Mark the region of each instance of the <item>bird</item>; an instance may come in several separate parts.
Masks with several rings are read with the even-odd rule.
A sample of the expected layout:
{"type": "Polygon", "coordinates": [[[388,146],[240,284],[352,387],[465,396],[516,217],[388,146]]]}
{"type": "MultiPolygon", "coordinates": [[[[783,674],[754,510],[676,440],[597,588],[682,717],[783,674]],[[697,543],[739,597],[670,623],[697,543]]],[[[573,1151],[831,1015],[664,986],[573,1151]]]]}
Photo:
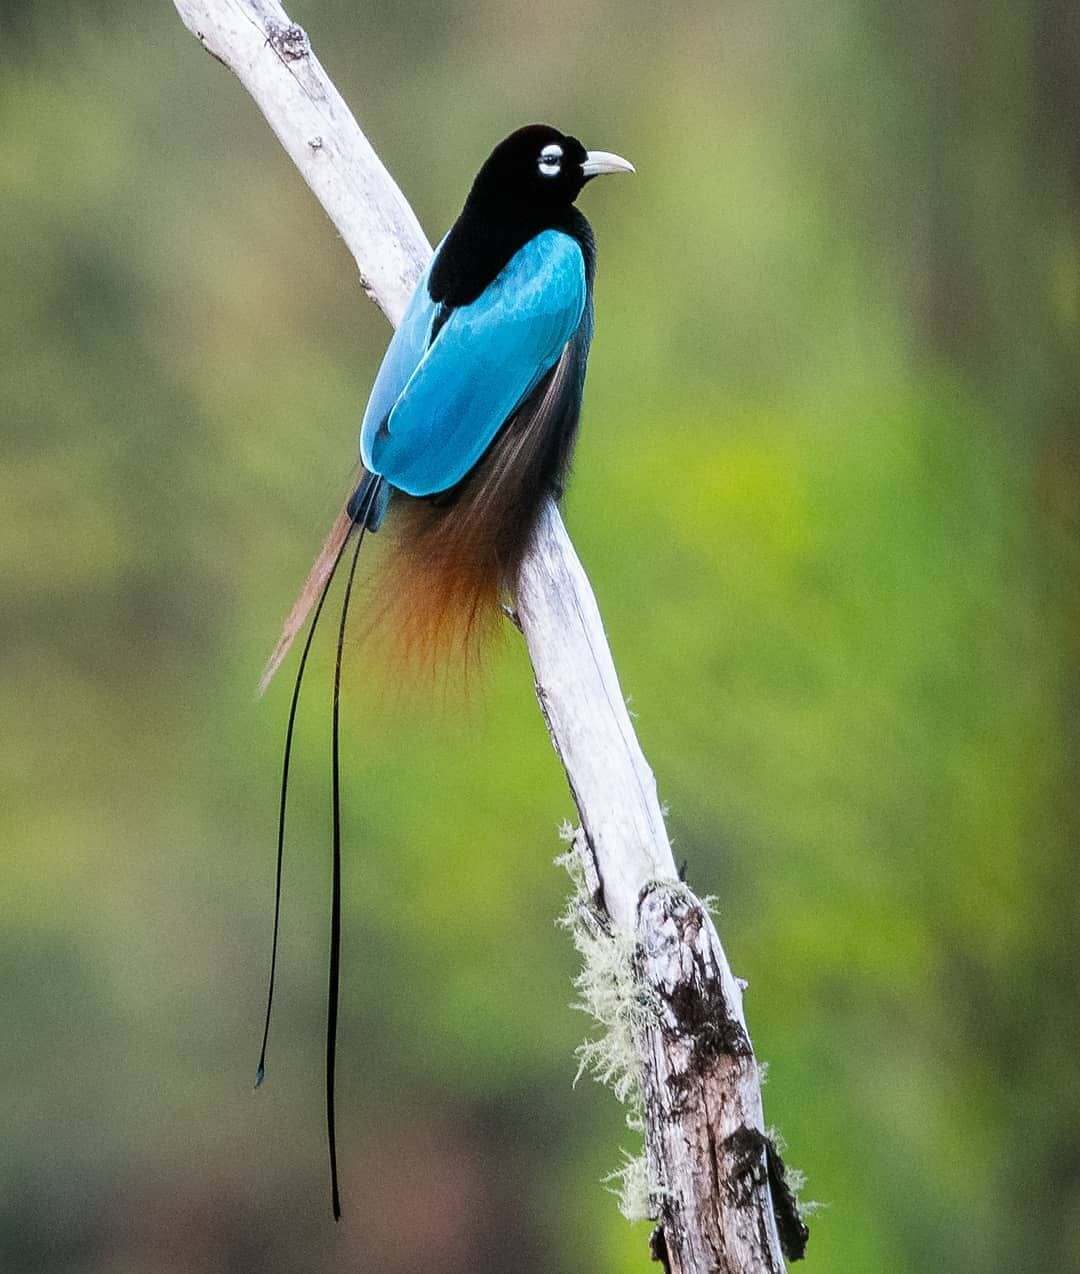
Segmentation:
{"type": "Polygon", "coordinates": [[[347,616],[361,544],[391,517],[397,540],[387,571],[386,624],[405,657],[435,660],[447,649],[467,650],[495,624],[532,541],[545,502],[563,495],[577,433],[594,318],[595,239],[590,224],[574,203],[588,182],[599,175],[635,172],[631,162],[609,151],[588,150],[574,137],[544,123],[521,127],[497,144],[475,177],[460,214],[437,247],[386,350],[367,401],[359,433],[359,476],[300,592],[264,671],[258,692],[264,691],[311,614],[299,660],[286,728],[279,806],[274,920],[269,987],[256,1086],[263,1082],[276,974],[289,767],[300,690],[311,645],[336,570],[350,541],[355,541],[339,616],[332,699],[331,774],[332,838],[331,926],[326,1049],[326,1113],[332,1213],[341,1219],[334,1099],[341,938],[340,683],[347,616]]]}

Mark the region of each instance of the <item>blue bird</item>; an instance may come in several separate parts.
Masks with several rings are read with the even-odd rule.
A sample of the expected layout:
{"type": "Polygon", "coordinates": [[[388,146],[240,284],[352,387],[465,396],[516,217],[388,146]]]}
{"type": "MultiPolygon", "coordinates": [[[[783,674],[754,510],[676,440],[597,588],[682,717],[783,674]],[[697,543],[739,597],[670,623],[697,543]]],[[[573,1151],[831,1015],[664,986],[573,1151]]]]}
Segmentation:
{"type": "Polygon", "coordinates": [[[265,670],[260,688],[264,690],[312,609],[313,618],[302,650],[287,725],[279,813],[276,899],[269,995],[256,1084],[263,1079],[275,977],[289,759],[300,689],[312,639],[336,568],[352,535],[356,537],[339,623],[332,706],[332,798],[333,860],[330,971],[326,1063],[327,1124],[334,1217],[340,1217],[334,1110],[336,1032],[340,961],[340,802],[338,720],[342,647],[357,558],[365,532],[378,530],[392,505],[398,543],[390,568],[392,594],[386,620],[407,657],[434,660],[446,647],[467,647],[495,623],[503,596],[513,587],[546,499],[562,495],[576,435],[593,324],[594,239],[589,222],[573,204],[587,182],[599,174],[635,171],[629,161],[608,152],[586,150],[578,140],[544,124],[516,130],[497,146],[479,171],[461,213],[433,256],[386,351],[363,416],[359,442],[362,476],[322,548],[265,670]]]}

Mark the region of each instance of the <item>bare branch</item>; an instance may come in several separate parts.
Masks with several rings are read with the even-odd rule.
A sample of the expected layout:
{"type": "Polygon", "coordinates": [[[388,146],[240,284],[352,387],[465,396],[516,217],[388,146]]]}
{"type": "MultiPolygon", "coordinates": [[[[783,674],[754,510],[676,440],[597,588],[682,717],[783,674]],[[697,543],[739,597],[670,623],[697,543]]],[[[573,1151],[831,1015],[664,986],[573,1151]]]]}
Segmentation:
{"type": "MultiPolygon", "coordinates": [[[[632,728],[591,588],[554,504],[548,505],[520,579],[513,618],[523,631],[534,667],[537,696],[579,812],[583,829],[577,840],[594,911],[614,930],[634,936],[635,970],[643,994],[655,1000],[657,1015],[633,1031],[640,1052],[652,1214],[662,1222],[653,1236],[653,1254],[674,1274],[773,1274],[784,1269],[770,1191],[770,1165],[779,1161],[764,1134],[758,1070],[743,1017],[741,993],[705,908],[679,881],[654,780],[632,728]]],[[[411,209],[314,55],[306,35],[274,0],[173,0],[184,22],[210,53],[239,76],[356,258],[363,287],[395,324],[432,251],[411,209]]],[[[798,1234],[799,1218],[781,1215],[784,1229],[798,1234]]]]}
{"type": "Polygon", "coordinates": [[[312,50],[307,35],[274,0],[174,0],[184,24],[213,56],[234,72],[247,89],[341,235],[357,263],[364,289],[395,325],[401,319],[416,282],[431,255],[431,248],[411,208],[376,154],[312,50]]]}
{"type": "Polygon", "coordinates": [[[632,931],[636,927],[640,890],[653,880],[678,878],[657,793],[655,779],[638,744],[624,701],[594,595],[556,507],[547,506],[533,551],[523,566],[517,593],[517,614],[529,648],[536,679],[537,693],[553,742],[563,764],[603,886],[603,903],[616,926],[632,931]]]}
{"type": "Polygon", "coordinates": [[[647,1155],[653,1217],[661,1219],[670,1271],[737,1271],[741,1274],[782,1274],[781,1248],[792,1258],[801,1257],[808,1235],[790,1192],[783,1189],[783,1168],[776,1150],[765,1135],[758,1069],[743,1016],[741,989],[731,973],[711,919],[703,905],[684,886],[658,885],[646,890],[641,903],[637,956],[641,986],[652,994],[659,1011],[645,1027],[643,1077],[647,1155]]]}

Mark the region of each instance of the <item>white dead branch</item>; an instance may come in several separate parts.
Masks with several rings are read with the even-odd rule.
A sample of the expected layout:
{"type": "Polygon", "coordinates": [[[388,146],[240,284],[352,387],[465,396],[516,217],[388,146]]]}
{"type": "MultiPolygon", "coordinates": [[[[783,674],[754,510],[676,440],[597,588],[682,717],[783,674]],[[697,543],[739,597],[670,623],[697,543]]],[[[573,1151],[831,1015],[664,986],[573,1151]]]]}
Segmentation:
{"type": "MultiPolygon", "coordinates": [[[[550,504],[518,584],[515,617],[525,636],[536,677],[536,692],[581,819],[573,850],[585,888],[577,904],[579,920],[595,942],[612,944],[609,958],[630,960],[626,1011],[627,1036],[636,1046],[640,1082],[629,1084],[643,1099],[649,1213],[658,1223],[652,1238],[653,1255],[673,1274],[779,1274],[784,1269],[780,1239],[790,1256],[800,1256],[805,1233],[783,1179],[783,1168],[763,1128],[759,1072],[744,1021],[741,992],[704,905],[679,880],[653,778],[631,725],[591,588],[555,506],[550,504]]],[[[185,24],[206,49],[240,78],[356,259],[363,288],[395,324],[432,250],[408,204],[313,53],[307,36],[274,0],[173,0],[185,24]]]]}

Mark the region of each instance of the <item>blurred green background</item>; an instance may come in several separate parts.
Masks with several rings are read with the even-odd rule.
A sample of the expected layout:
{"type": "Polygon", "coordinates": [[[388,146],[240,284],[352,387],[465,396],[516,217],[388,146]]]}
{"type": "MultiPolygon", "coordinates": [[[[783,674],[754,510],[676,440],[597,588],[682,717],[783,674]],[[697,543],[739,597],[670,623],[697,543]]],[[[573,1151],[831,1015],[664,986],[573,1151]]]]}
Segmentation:
{"type": "MultiPolygon", "coordinates": [[[[542,118],[636,161],[638,177],[590,187],[582,201],[599,237],[598,328],[567,520],[592,579],[692,885],[718,895],[722,936],[748,991],[751,1033],[770,1070],[765,1106],[817,1201],[808,1271],[1080,1270],[1080,968],[1077,916],[1080,396],[1080,11],[1073,0],[726,0],[721,4],[306,2],[291,9],[428,229],[441,236],[492,143],[518,124],[542,118]]],[[[472,691],[397,689],[357,650],[346,680],[346,924],[340,1096],[346,1222],[328,1220],[321,1081],[328,890],[328,638],[314,660],[298,736],[279,991],[267,1087],[252,1093],[269,948],[278,769],[290,674],[253,704],[256,675],[348,481],[361,407],[389,330],[358,287],[349,255],[239,84],[198,48],[168,4],[3,0],[0,90],[0,617],[2,809],[0,1269],[22,1272],[647,1270],[646,1226],[628,1227],[600,1180],[635,1143],[609,1093],[572,1078],[585,1020],[568,1008],[575,957],[554,925],[569,883],[552,862],[570,801],[533,700],[526,655],[511,630],[472,691]]]]}

